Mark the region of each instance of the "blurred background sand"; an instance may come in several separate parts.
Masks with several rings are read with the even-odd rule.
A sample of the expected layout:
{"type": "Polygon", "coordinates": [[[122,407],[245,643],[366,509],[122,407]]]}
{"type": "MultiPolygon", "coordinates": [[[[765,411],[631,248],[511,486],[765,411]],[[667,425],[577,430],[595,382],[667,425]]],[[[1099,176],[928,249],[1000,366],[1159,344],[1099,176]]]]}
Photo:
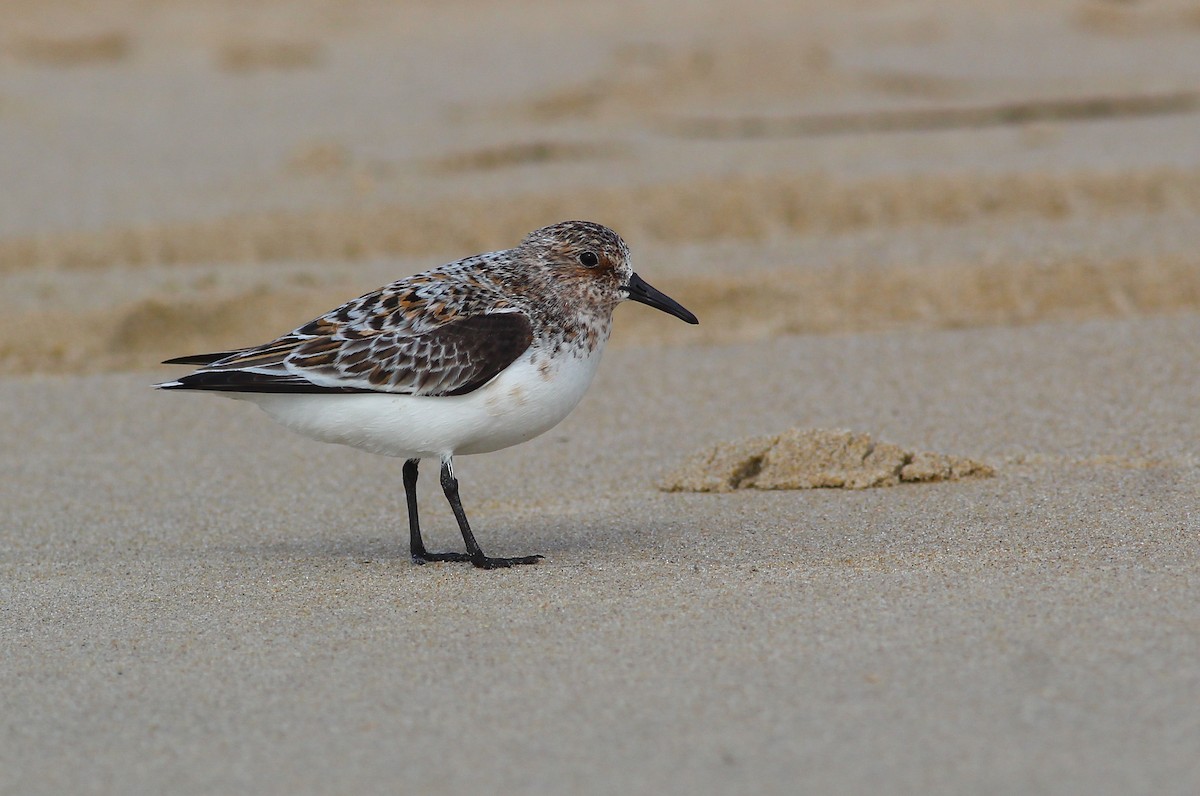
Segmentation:
{"type": "Polygon", "coordinates": [[[272,336],[351,296],[440,261],[511,244],[549,219],[589,218],[610,224],[633,242],[639,268],[665,281],[708,322],[698,331],[632,312],[618,330],[619,342],[721,342],[795,333],[1006,324],[1194,310],[1200,307],[1198,118],[1200,109],[1200,7],[1184,2],[969,3],[723,3],[683,4],[279,2],[6,3],[0,11],[4,69],[0,84],[0,271],[5,285],[0,304],[13,326],[39,330],[2,339],[0,365],[4,372],[91,372],[142,367],[178,351],[236,345],[272,336]]]}
{"type": "MultiPolygon", "coordinates": [[[[5,719],[0,730],[0,785],[10,792],[585,791],[875,790],[911,792],[1194,792],[1200,785],[1200,569],[1200,421],[1200,3],[1181,0],[1022,2],[510,2],[15,0],[0,9],[0,414],[5,719]],[[465,464],[464,496],[487,550],[548,553],[537,570],[501,574],[406,565],[393,463],[284,436],[243,406],[150,393],[161,358],[262,341],[389,280],[465,255],[512,245],[533,228],[571,217],[610,224],[631,243],[638,272],[701,316],[699,328],[629,306],[619,310],[612,359],[576,417],[530,446],[465,464]],[[908,446],[986,460],[998,470],[987,482],[843,492],[668,496],[652,488],[660,474],[703,445],[800,426],[848,427],[908,446]]],[[[446,507],[426,493],[425,514],[451,538],[446,507]]]]}

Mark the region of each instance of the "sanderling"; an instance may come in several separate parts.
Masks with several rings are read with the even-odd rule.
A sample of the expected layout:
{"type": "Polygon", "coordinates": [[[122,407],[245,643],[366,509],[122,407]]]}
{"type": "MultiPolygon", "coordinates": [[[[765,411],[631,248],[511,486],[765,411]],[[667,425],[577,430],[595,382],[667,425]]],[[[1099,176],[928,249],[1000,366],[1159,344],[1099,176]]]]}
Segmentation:
{"type": "Polygon", "coordinates": [[[614,308],[626,298],[647,304],[695,325],[696,316],[632,272],[627,244],[614,231],[592,222],[568,221],[533,231],[516,248],[478,255],[407,277],[353,300],[267,344],[231,351],[181,357],[163,363],[202,366],[178,380],[155,385],[161,388],[215,391],[255,403],[286,428],[310,437],[405,459],[403,474],[410,528],[410,552],[414,562],[465,561],[487,569],[537,562],[539,555],[505,558],[487,557],[478,546],[463,509],[453,466],[453,456],[490,452],[529,440],[561,422],[579,402],[592,381],[609,335],[614,308]],[[420,534],[416,495],[418,465],[421,458],[440,458],[442,488],[457,520],[468,552],[428,552],[420,534]]]}

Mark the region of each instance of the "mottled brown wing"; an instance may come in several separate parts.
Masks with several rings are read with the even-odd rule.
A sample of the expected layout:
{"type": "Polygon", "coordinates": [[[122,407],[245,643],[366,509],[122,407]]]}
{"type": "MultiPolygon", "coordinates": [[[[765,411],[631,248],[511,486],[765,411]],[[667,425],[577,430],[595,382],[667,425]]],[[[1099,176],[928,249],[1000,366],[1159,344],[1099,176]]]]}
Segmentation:
{"type": "Polygon", "coordinates": [[[414,335],[411,331],[350,329],[330,326],[326,334],[304,337],[288,335],[261,347],[236,352],[176,381],[159,385],[168,388],[247,392],[321,393],[326,392],[381,392],[423,395],[464,395],[482,386],[515,361],[532,344],[532,326],[527,316],[520,312],[506,311],[459,318],[414,335]]]}
{"type": "Polygon", "coordinates": [[[370,334],[333,334],[310,339],[297,346],[285,359],[289,373],[321,386],[418,395],[459,395],[471,392],[489,381],[523,354],[532,343],[532,326],[527,316],[520,312],[508,311],[461,317],[419,334],[385,330],[370,334]]]}

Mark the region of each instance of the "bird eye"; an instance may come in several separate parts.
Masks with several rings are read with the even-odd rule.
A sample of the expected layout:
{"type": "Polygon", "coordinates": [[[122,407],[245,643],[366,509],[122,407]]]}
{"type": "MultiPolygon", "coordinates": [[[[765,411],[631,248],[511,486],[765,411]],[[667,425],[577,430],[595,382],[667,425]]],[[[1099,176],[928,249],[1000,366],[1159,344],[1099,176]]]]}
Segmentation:
{"type": "Polygon", "coordinates": [[[584,251],[578,255],[578,259],[581,264],[588,268],[595,267],[599,261],[597,255],[591,251],[584,251]]]}

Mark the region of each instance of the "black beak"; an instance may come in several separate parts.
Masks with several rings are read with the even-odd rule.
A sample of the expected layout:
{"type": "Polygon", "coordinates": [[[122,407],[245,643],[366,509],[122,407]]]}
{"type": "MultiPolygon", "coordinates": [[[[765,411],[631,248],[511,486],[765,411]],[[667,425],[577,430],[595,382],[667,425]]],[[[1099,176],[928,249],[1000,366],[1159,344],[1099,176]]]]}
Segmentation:
{"type": "Polygon", "coordinates": [[[624,288],[629,293],[629,299],[658,309],[681,319],[690,324],[698,324],[697,317],[677,302],[650,285],[634,272],[624,288]]]}

